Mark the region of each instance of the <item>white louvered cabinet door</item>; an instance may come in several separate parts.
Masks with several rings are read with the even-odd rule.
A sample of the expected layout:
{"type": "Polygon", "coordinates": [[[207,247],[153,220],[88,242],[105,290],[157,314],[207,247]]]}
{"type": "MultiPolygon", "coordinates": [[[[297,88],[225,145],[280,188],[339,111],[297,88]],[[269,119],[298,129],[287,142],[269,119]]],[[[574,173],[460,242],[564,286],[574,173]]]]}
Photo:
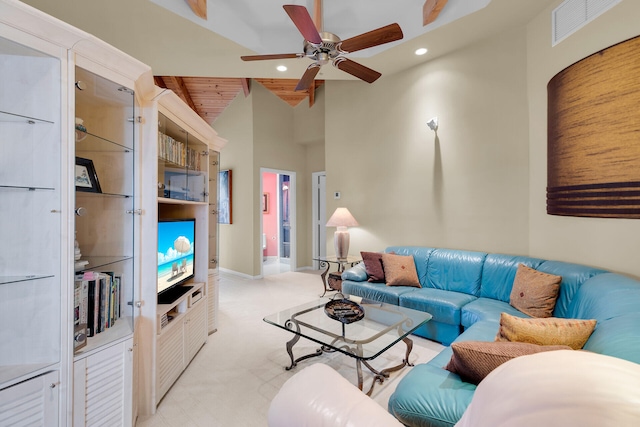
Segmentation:
{"type": "Polygon", "coordinates": [[[184,357],[184,325],[186,318],[182,316],[174,319],[162,332],[158,337],[157,346],[156,369],[156,404],[157,404],[182,372],[185,364],[184,357]]]}
{"type": "Polygon", "coordinates": [[[59,388],[59,371],[52,371],[0,391],[0,426],[24,427],[41,426],[58,426],[59,388]]]}
{"type": "Polygon", "coordinates": [[[187,326],[186,330],[185,365],[189,363],[206,341],[208,335],[207,330],[207,319],[206,315],[207,305],[206,296],[192,306],[188,314],[187,326]]]}
{"type": "Polygon", "coordinates": [[[128,339],[74,362],[74,426],[103,426],[107,427],[116,426],[132,426],[132,395],[133,339],[128,339]]]}

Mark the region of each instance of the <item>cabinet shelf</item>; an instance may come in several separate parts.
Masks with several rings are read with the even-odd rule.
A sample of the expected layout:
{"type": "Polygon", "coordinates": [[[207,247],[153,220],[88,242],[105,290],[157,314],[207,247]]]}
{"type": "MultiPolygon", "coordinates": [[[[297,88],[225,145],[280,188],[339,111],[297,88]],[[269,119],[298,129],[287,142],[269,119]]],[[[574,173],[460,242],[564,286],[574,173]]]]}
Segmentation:
{"type": "Polygon", "coordinates": [[[24,186],[4,185],[0,185],[0,191],[36,191],[40,190],[47,191],[52,191],[56,189],[54,188],[50,187],[46,187],[24,186]]]}
{"type": "Polygon", "coordinates": [[[194,175],[199,175],[203,173],[202,169],[193,168],[187,165],[174,162],[170,160],[163,158],[159,157],[158,159],[159,163],[163,163],[165,168],[170,168],[174,170],[177,170],[183,173],[194,175]]]}
{"type": "Polygon", "coordinates": [[[21,115],[3,111],[0,111],[0,122],[12,122],[34,124],[54,124],[54,122],[47,120],[21,115]]]}
{"type": "Polygon", "coordinates": [[[133,259],[133,256],[95,256],[91,257],[83,257],[82,260],[90,262],[85,266],[84,265],[83,270],[98,270],[102,269],[107,266],[115,264],[121,262],[133,259]]]}
{"type": "Polygon", "coordinates": [[[186,200],[181,199],[177,199],[162,197],[158,197],[157,202],[163,204],[169,204],[190,205],[208,205],[208,202],[202,202],[186,200]]]}
{"type": "Polygon", "coordinates": [[[55,275],[36,275],[14,276],[0,276],[0,285],[10,284],[13,283],[30,281],[48,278],[55,277],[55,275]]]}
{"type": "Polygon", "coordinates": [[[76,198],[81,197],[94,197],[92,198],[101,197],[123,198],[129,198],[134,196],[130,194],[122,194],[106,192],[97,193],[85,192],[76,192],[76,198]]]}
{"type": "Polygon", "coordinates": [[[82,131],[76,129],[76,152],[122,152],[127,153],[135,151],[132,147],[128,147],[120,143],[112,141],[106,138],[88,132],[82,131]]]}
{"type": "Polygon", "coordinates": [[[111,345],[116,342],[130,338],[132,335],[132,318],[128,316],[119,318],[112,327],[91,337],[88,337],[86,346],[76,351],[74,355],[74,362],[89,356],[106,345],[111,345]]]}
{"type": "Polygon", "coordinates": [[[0,384],[6,385],[7,387],[16,384],[45,372],[56,366],[50,363],[38,363],[36,364],[30,364],[12,365],[0,366],[0,384]]]}

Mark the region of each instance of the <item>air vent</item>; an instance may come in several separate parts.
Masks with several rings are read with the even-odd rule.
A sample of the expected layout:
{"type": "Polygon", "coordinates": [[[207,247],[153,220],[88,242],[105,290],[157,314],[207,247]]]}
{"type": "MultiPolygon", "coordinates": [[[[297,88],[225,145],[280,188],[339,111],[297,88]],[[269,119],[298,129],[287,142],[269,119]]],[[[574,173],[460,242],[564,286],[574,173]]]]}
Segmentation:
{"type": "Polygon", "coordinates": [[[552,47],[561,41],[620,2],[622,0],[566,0],[557,7],[552,13],[552,47]]]}

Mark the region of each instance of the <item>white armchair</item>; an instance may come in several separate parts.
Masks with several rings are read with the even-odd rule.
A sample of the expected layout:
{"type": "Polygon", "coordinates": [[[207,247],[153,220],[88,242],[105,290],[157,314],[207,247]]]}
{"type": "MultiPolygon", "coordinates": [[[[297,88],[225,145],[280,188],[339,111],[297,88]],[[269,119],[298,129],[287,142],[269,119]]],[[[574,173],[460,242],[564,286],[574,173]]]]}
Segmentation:
{"type": "Polygon", "coordinates": [[[321,363],[315,363],[299,371],[284,384],[271,403],[268,414],[268,427],[403,427],[400,423],[386,410],[330,367],[321,363]]]}

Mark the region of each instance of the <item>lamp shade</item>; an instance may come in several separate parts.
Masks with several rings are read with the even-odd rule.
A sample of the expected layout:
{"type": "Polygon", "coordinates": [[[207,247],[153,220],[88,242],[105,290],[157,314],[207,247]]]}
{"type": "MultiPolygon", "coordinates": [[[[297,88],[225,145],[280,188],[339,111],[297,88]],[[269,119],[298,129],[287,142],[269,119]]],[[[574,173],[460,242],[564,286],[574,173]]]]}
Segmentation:
{"type": "Polygon", "coordinates": [[[347,208],[339,207],[335,211],[326,224],[327,227],[349,227],[358,226],[359,224],[347,208]]]}

